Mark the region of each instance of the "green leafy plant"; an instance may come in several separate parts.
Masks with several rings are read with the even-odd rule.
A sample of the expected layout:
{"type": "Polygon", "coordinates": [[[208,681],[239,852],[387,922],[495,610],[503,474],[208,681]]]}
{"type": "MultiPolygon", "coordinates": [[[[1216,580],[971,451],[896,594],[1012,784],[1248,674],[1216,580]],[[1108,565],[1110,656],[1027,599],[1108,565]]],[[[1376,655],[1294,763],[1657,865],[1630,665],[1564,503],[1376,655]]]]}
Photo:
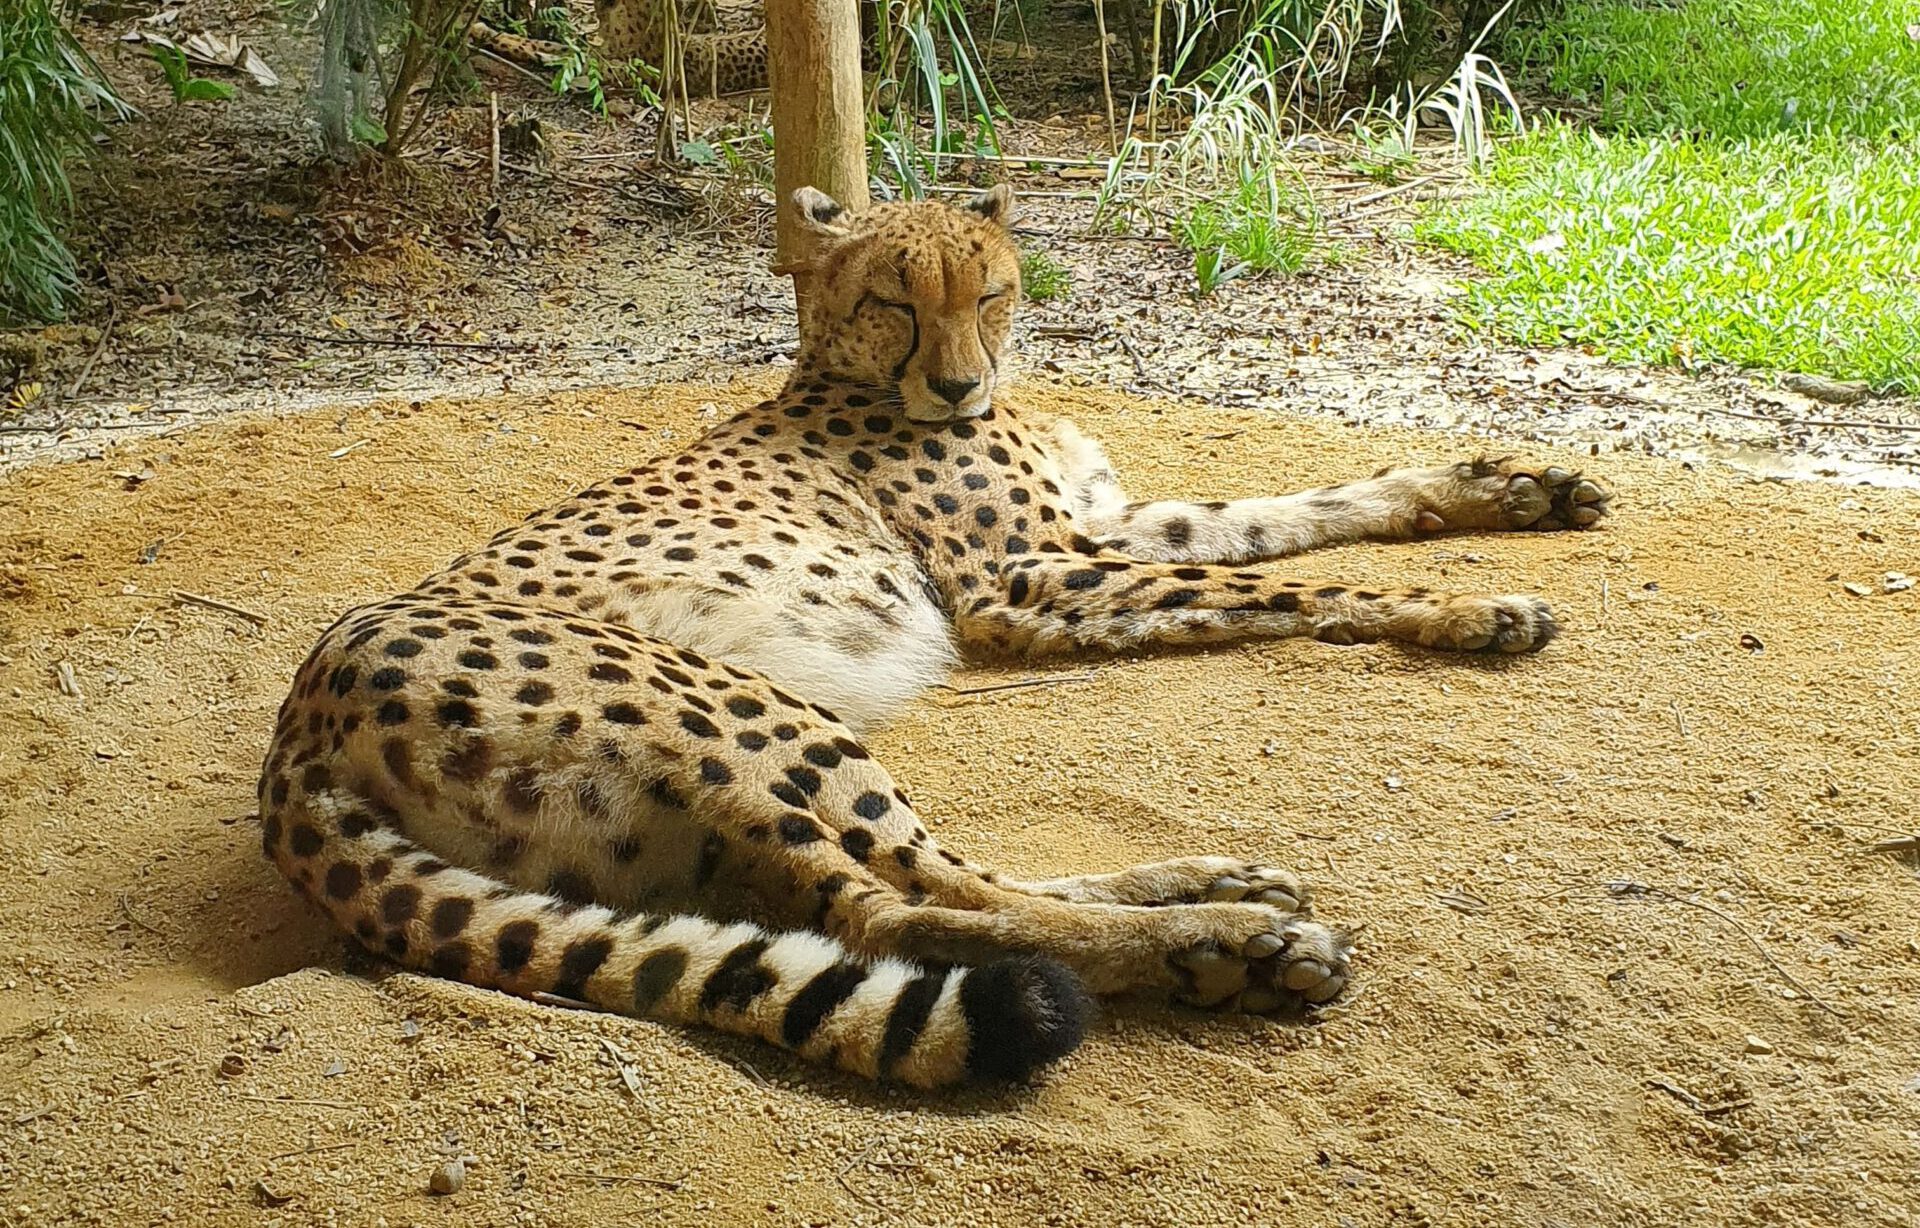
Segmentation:
{"type": "Polygon", "coordinates": [[[967,153],[988,157],[1000,151],[997,122],[1005,113],[989,77],[961,0],[871,0],[872,47],[877,66],[868,95],[868,136],[874,162],[889,173],[907,196],[921,195],[927,182],[938,179],[938,154],[967,153]]]}
{"type": "Polygon", "coordinates": [[[1065,297],[1070,292],[1073,278],[1069,269],[1041,251],[1029,251],[1022,254],[1020,262],[1021,281],[1025,297],[1035,302],[1045,302],[1065,297]]]}
{"type": "Polygon", "coordinates": [[[478,13],[481,0],[292,0],[295,18],[310,18],[318,28],[320,49],[313,100],[325,147],[336,156],[349,156],[370,145],[389,157],[399,156],[423,126],[434,90],[415,92],[424,78],[446,89],[463,74],[466,31],[478,13]]]}
{"type": "Polygon", "coordinates": [[[60,231],[73,202],[68,172],[70,160],[90,150],[104,119],[129,115],[90,57],[62,25],[52,0],[11,0],[0,8],[0,318],[57,319],[79,286],[78,270],[60,231]]]}
{"type": "Polygon", "coordinates": [[[1315,249],[1318,223],[1309,199],[1280,176],[1271,172],[1247,174],[1230,194],[1200,202],[1171,225],[1177,241],[1193,252],[1196,282],[1201,294],[1206,296],[1233,279],[1256,273],[1296,273],[1306,266],[1315,249]]]}
{"type": "Polygon", "coordinates": [[[154,44],[151,49],[153,57],[161,68],[170,88],[176,104],[197,101],[227,101],[235,95],[233,85],[192,75],[185,54],[177,47],[154,44]]]}

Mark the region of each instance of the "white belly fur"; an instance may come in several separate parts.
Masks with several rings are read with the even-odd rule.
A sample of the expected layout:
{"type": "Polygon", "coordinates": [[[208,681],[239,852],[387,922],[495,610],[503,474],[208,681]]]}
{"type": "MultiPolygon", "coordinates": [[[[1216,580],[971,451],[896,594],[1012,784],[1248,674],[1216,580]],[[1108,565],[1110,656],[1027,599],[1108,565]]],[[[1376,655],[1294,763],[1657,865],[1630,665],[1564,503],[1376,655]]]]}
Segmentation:
{"type": "Polygon", "coordinates": [[[902,596],[896,599],[864,586],[857,590],[804,586],[819,602],[804,600],[800,581],[774,582],[753,593],[724,592],[699,584],[670,582],[611,604],[597,614],[701,654],[758,672],[794,695],[827,708],[852,729],[863,732],[878,726],[921,692],[945,679],[957,660],[945,616],[913,578],[889,569],[902,596]]]}

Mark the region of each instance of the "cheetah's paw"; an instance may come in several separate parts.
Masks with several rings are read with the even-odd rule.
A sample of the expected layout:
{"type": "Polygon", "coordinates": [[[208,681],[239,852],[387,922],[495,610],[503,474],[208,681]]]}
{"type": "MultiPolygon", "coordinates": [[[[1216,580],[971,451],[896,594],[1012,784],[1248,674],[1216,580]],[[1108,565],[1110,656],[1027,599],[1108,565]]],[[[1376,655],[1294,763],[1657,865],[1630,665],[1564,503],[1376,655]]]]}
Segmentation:
{"type": "Polygon", "coordinates": [[[1547,466],[1536,469],[1515,469],[1510,467],[1503,504],[1503,514],[1508,528],[1546,531],[1589,528],[1608,514],[1612,493],[1596,482],[1559,466],[1547,466]]]}
{"type": "Polygon", "coordinates": [[[1520,595],[1452,597],[1423,617],[1415,632],[1417,641],[1427,647],[1450,651],[1517,653],[1538,651],[1557,635],[1559,628],[1548,605],[1538,598],[1520,595]]]}
{"type": "Polygon", "coordinates": [[[1308,908],[1310,893],[1306,883],[1296,875],[1279,868],[1234,857],[1209,855],[1185,857],[1144,868],[1153,875],[1152,897],[1138,902],[1158,906],[1211,903],[1253,903],[1266,905],[1287,913],[1302,913],[1308,908]]]}
{"type": "Polygon", "coordinates": [[[1263,1014],[1290,1012],[1330,1001],[1342,991],[1350,976],[1351,937],[1315,923],[1269,912],[1264,924],[1251,925],[1252,932],[1235,942],[1221,941],[1203,943],[1175,952],[1169,959],[1182,984],[1175,996],[1187,1004],[1211,1010],[1263,1014]]]}

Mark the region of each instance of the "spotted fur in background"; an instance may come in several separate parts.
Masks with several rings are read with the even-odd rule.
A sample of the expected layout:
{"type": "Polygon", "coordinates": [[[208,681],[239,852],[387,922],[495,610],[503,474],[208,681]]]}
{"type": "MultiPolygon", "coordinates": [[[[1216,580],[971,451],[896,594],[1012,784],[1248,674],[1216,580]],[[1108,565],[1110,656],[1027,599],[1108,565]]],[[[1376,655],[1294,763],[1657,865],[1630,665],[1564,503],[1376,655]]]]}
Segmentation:
{"type": "MultiPolygon", "coordinates": [[[[768,83],[767,37],[758,4],[723,4],[716,6],[721,30],[695,29],[696,5],[681,2],[681,63],[690,96],[720,95],[765,89],[768,83]]],[[[667,33],[662,0],[596,0],[595,11],[599,38],[599,54],[608,61],[620,62],[637,59],[657,69],[663,62],[667,33]]],[[[497,29],[483,21],[473,21],[468,30],[472,44],[514,62],[552,67],[560,65],[570,53],[565,45],[497,29]]]]}
{"type": "Polygon", "coordinates": [[[930,1086],[972,1077],[1022,1078],[1075,1048],[1087,1017],[1086,995],[1155,990],[1209,1008],[1267,1013],[1330,999],[1348,979],[1347,940],[1306,918],[1306,890],[1290,873],[1226,856],[1193,856],[1101,875],[1025,883],[978,868],[935,843],[909,797],[859,739],[969,651],[1034,654],[1303,635],[1341,642],[1392,637],[1442,649],[1524,651],[1544,645],[1555,625],[1537,598],[1372,591],[1293,578],[1256,562],[1338,542],[1458,529],[1583,528],[1604,514],[1607,495],[1574,474],[1498,461],[1393,472],[1300,495],[1225,503],[1129,502],[1097,445],[1065,422],[1028,418],[1004,389],[1005,344],[1020,285],[1005,188],[958,208],[932,203],[882,205],[858,217],[808,188],[791,202],[811,234],[809,344],[780,396],[730,419],[682,453],[633,468],[531,517],[402,595],[350,612],[324,634],[285,701],[261,782],[264,848],[294,884],[370,948],[407,966],[519,994],[548,993],[627,1013],[750,1034],[852,1072],[930,1086]]]}

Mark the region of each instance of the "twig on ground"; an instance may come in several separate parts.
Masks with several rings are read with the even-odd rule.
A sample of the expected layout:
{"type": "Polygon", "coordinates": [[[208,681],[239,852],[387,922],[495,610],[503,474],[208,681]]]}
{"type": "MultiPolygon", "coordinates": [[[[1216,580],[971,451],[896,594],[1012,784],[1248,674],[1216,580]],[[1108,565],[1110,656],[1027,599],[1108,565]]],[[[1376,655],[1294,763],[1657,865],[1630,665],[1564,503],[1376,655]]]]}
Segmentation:
{"type": "Polygon", "coordinates": [[[879,1146],[879,1139],[872,1142],[858,1155],[848,1161],[837,1170],[835,1178],[840,1187],[855,1198],[877,1209],[885,1209],[882,1205],[847,1182],[847,1176],[854,1168],[863,1164],[879,1146]]]}
{"type": "Polygon", "coordinates": [[[272,339],[304,341],[330,345],[482,351],[532,352],[541,348],[538,343],[522,342],[459,342],[401,338],[338,337],[300,332],[283,332],[264,333],[259,335],[272,339]]]}
{"type": "Polygon", "coordinates": [[[1691,1093],[1675,1084],[1662,1079],[1651,1079],[1646,1081],[1647,1088],[1664,1092],[1679,1100],[1694,1111],[1704,1116],[1710,1116],[1751,1106],[1753,1101],[1749,1098],[1715,1104],[1707,1104],[1691,1093]]]}
{"type": "Polygon", "coordinates": [[[491,139],[491,157],[490,162],[491,180],[491,199],[498,201],[500,192],[501,148],[501,139],[498,95],[497,91],[489,91],[489,100],[491,139]]]}
{"type": "Polygon", "coordinates": [[[265,1162],[269,1163],[288,1158],[354,1148],[363,1145],[356,1140],[315,1146],[284,1152],[268,1157],[265,1162]]]}
{"type": "Polygon", "coordinates": [[[1349,212],[1364,206],[1422,186],[1435,180],[1435,175],[1426,175],[1379,190],[1357,198],[1346,203],[1349,212]]]}
{"type": "Polygon", "coordinates": [[[592,1003],[543,991],[534,991],[527,995],[530,1000],[538,1004],[570,1009],[599,1012],[603,1009],[592,1003]]]}
{"type": "Polygon", "coordinates": [[[1873,852],[1880,853],[1920,852],[1920,835],[1908,835],[1876,841],[1871,847],[1873,852]]]}
{"type": "Polygon", "coordinates": [[[664,1179],[640,1175],[591,1172],[581,1172],[573,1175],[576,1179],[615,1183],[641,1184],[674,1191],[679,1190],[685,1182],[678,1180],[664,1179]]]}
{"type": "Polygon", "coordinates": [[[99,359],[110,342],[118,317],[117,301],[109,301],[109,318],[103,327],[99,343],[67,391],[66,399],[71,401],[79,396],[99,359]]]}
{"type": "Polygon", "coordinates": [[[985,684],[977,686],[957,687],[950,684],[939,684],[940,688],[956,695],[970,695],[1066,684],[1093,680],[1096,676],[1092,671],[1078,674],[1052,675],[1001,683],[985,684]]]}
{"type": "Polygon", "coordinates": [[[1709,405],[1691,407],[1707,413],[1784,426],[1801,426],[1821,428],[1879,430],[1898,432],[1920,432],[1920,423],[1899,423],[1882,421],[1797,418],[1785,418],[1759,413],[1709,405]]]}
{"type": "MultiPolygon", "coordinates": [[[[1706,912],[1724,921],[1751,945],[1774,971],[1800,994],[1820,1009],[1839,1018],[1846,1018],[1845,1014],[1816,995],[1802,982],[1791,974],[1738,919],[1706,902],[1686,897],[1632,880],[1616,880],[1605,884],[1603,889],[1610,899],[1655,899],[1690,907],[1706,912]]],[[[1564,888],[1540,898],[1547,899],[1572,896],[1573,888],[1564,888]]]]}
{"type": "Polygon", "coordinates": [[[184,590],[174,589],[170,594],[176,602],[202,606],[240,617],[258,626],[265,626],[269,620],[267,615],[209,597],[184,590]]]}
{"type": "Polygon", "coordinates": [[[117,902],[121,911],[130,923],[148,932],[162,936],[166,936],[166,931],[145,921],[134,912],[126,892],[122,891],[116,894],[117,902]]]}
{"type": "Polygon", "coordinates": [[[311,1098],[267,1096],[248,1093],[239,1093],[236,1098],[244,1101],[269,1104],[293,1105],[339,1109],[354,1109],[362,1106],[353,1103],[339,1100],[311,1098]]]}

